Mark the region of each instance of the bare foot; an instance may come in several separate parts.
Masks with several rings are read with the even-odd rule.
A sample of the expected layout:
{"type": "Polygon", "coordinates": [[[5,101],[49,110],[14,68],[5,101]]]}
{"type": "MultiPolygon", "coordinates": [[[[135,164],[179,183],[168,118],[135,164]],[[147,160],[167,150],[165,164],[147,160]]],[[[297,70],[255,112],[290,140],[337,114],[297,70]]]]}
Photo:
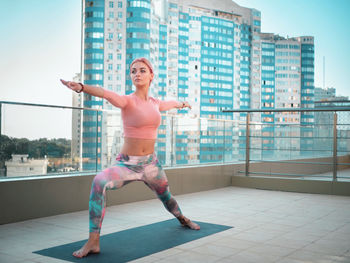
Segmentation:
{"type": "Polygon", "coordinates": [[[95,233],[90,233],[89,239],[88,240],[83,247],[78,250],[74,252],[73,251],[73,256],[74,256],[78,258],[82,258],[88,255],[89,254],[95,254],[100,252],[99,239],[99,234],[95,233]]]}
{"type": "Polygon", "coordinates": [[[177,218],[180,222],[183,225],[181,226],[187,227],[194,230],[200,230],[200,226],[197,224],[193,222],[189,219],[183,216],[181,216],[177,218]]]}

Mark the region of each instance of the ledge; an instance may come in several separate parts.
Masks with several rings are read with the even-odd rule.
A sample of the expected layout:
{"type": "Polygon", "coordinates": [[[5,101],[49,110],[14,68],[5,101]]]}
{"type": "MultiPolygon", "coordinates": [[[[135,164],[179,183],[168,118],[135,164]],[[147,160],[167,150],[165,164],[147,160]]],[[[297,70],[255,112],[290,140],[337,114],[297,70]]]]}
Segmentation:
{"type": "Polygon", "coordinates": [[[350,196],[350,182],[340,181],[334,181],[316,180],[293,178],[278,178],[274,177],[252,176],[232,176],[232,186],[252,188],[258,189],[284,191],[295,192],[316,194],[320,194],[339,195],[350,196]]]}
{"type": "MultiPolygon", "coordinates": [[[[53,176],[37,177],[3,180],[0,183],[0,195],[1,200],[0,205],[0,224],[11,223],[31,219],[79,211],[88,209],[88,203],[91,184],[95,174],[85,175],[63,176],[53,176]]],[[[214,189],[231,186],[231,177],[234,164],[220,165],[196,166],[177,168],[165,168],[171,191],[173,195],[177,195],[214,189]]],[[[146,186],[141,182],[135,182],[124,186],[122,189],[107,191],[107,206],[157,198],[156,195],[146,186]]]]}
{"type": "MultiPolygon", "coordinates": [[[[272,164],[264,163],[252,163],[250,167],[251,171],[265,172],[267,176],[241,176],[239,172],[244,170],[245,165],[241,164],[213,164],[170,168],[165,168],[172,194],[178,195],[216,189],[231,186],[235,186],[271,190],[321,194],[344,195],[350,196],[350,182],[345,182],[318,180],[312,180],[306,177],[302,178],[274,177],[267,175],[272,172],[280,173],[289,171],[300,172],[311,175],[320,171],[314,166],[307,164],[279,163],[272,164]]],[[[79,211],[88,209],[88,202],[93,174],[79,174],[75,175],[69,175],[11,179],[0,181],[0,212],[0,224],[11,223],[31,219],[79,211]]],[[[141,182],[135,182],[120,189],[107,192],[107,206],[146,200],[157,198],[155,194],[141,182]]],[[[314,159],[311,161],[327,161],[323,159],[314,159]]],[[[326,171],[327,167],[322,167],[322,172],[326,171]]],[[[349,155],[344,161],[349,161],[349,155]]]]}

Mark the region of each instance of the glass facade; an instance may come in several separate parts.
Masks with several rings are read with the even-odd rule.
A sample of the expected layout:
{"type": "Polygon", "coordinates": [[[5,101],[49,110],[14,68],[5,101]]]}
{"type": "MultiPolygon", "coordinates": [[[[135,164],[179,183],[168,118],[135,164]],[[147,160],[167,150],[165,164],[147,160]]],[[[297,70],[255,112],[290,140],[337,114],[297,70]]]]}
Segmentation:
{"type": "MultiPolygon", "coordinates": [[[[84,14],[85,12],[84,23],[84,83],[90,85],[103,86],[104,72],[104,40],[105,8],[105,0],[96,0],[94,1],[85,1],[84,14]]],[[[92,111],[86,111],[83,115],[82,148],[83,168],[85,170],[90,170],[101,169],[101,137],[102,117],[99,113],[92,111]]],[[[100,108],[103,104],[102,100],[96,97],[93,97],[87,94],[84,94],[84,107],[89,108],[100,108]]]]}
{"type": "MultiPolygon", "coordinates": [[[[313,113],[270,113],[268,109],[313,107],[314,73],[314,48],[313,37],[284,38],[273,34],[261,33],[261,14],[258,10],[241,7],[244,12],[238,14],[215,10],[208,7],[206,2],[193,6],[189,3],[175,1],[127,0],[116,2],[100,0],[96,1],[85,1],[84,42],[84,79],[85,83],[104,87],[122,94],[129,94],[133,92],[132,82],[129,76],[129,66],[133,59],[143,57],[150,59],[154,66],[155,76],[149,94],[163,100],[171,100],[188,101],[193,107],[191,111],[184,109],[176,112],[211,119],[236,120],[241,123],[245,122],[247,113],[232,114],[222,112],[222,109],[267,109],[264,113],[251,115],[251,121],[260,125],[261,138],[257,141],[252,138],[252,143],[259,146],[255,156],[268,156],[276,149],[283,148],[285,143],[278,145],[275,136],[277,124],[282,134],[303,135],[312,136],[312,129],[308,126],[314,123],[313,113]],[[300,127],[291,131],[283,131],[283,123],[296,124],[300,127]]],[[[236,155],[245,154],[245,130],[233,131],[226,122],[201,122],[199,131],[191,132],[191,123],[162,117],[157,143],[158,156],[163,163],[182,164],[190,164],[191,160],[198,159],[202,162],[217,162],[223,159],[231,159],[233,151],[236,155]],[[188,146],[195,142],[201,145],[193,151],[188,146]],[[167,154],[170,148],[175,149],[172,155],[167,154]],[[177,128],[169,132],[169,126],[177,128]]],[[[112,142],[116,134],[100,132],[111,126],[114,121],[108,117],[89,112],[83,116],[83,156],[88,160],[84,168],[105,167],[105,160],[111,160],[113,156],[109,152],[121,145],[122,140],[112,142]],[[91,147],[96,142],[100,143],[99,147],[91,147]]],[[[99,99],[84,95],[84,107],[100,107],[112,109],[111,105],[99,99]]],[[[311,147],[309,138],[290,141],[293,148],[302,145],[303,149],[311,147]]]]}
{"type": "Polygon", "coordinates": [[[135,58],[144,57],[150,59],[150,27],[151,9],[150,0],[135,0],[131,1],[127,1],[126,16],[126,51],[125,49],[126,57],[125,61],[126,65],[125,76],[126,80],[125,87],[125,94],[129,94],[133,92],[132,89],[132,82],[129,75],[129,68],[131,63],[135,58]]]}
{"type": "MultiPolygon", "coordinates": [[[[167,25],[163,25],[159,24],[159,54],[158,77],[158,98],[164,100],[167,95],[167,88],[166,90],[167,82],[167,25]]],[[[167,153],[166,140],[167,136],[166,131],[166,127],[167,121],[165,117],[162,117],[161,124],[159,128],[158,138],[157,143],[157,155],[159,159],[162,163],[166,163],[166,151],[167,153]]]]}
{"type": "MultiPolygon", "coordinates": [[[[306,37],[301,37],[301,75],[301,108],[314,108],[314,70],[314,48],[313,39],[306,37]]],[[[315,116],[314,112],[306,112],[301,114],[301,121],[302,129],[301,131],[302,135],[301,144],[301,148],[304,152],[310,150],[314,148],[314,140],[312,139],[314,135],[314,131],[312,126],[315,121],[315,116]]]]}
{"type": "MultiPolygon", "coordinates": [[[[227,118],[232,119],[230,115],[221,111],[221,109],[233,108],[233,72],[234,28],[234,23],[222,19],[204,16],[201,19],[201,56],[200,60],[201,64],[200,87],[201,92],[200,95],[200,116],[207,118],[225,119],[227,118]]],[[[223,158],[224,140],[224,126],[218,130],[217,123],[211,122],[207,124],[207,131],[201,132],[200,157],[201,162],[217,162],[223,158]]]]}
{"type": "MultiPolygon", "coordinates": [[[[261,109],[266,109],[266,110],[275,108],[275,43],[267,42],[262,41],[261,44],[261,109]]],[[[275,147],[274,142],[274,133],[275,113],[267,111],[261,114],[261,120],[263,125],[261,133],[262,140],[263,158],[272,154],[275,147]]]]}

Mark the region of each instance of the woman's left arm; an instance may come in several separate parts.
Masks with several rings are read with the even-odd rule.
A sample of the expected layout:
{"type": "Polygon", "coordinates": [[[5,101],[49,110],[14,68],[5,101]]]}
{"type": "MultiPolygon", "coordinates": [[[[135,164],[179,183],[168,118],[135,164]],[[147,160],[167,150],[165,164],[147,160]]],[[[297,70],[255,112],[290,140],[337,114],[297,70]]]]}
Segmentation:
{"type": "Polygon", "coordinates": [[[165,111],[170,110],[175,108],[180,109],[187,108],[191,109],[192,108],[190,104],[187,102],[173,101],[175,100],[167,101],[161,101],[160,99],[159,104],[159,110],[161,111],[165,111]]]}

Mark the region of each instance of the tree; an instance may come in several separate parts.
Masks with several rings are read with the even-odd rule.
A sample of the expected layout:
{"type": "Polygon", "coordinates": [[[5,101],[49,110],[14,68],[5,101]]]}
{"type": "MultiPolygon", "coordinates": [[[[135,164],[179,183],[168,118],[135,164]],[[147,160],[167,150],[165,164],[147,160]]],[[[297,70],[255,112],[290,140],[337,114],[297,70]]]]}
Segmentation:
{"type": "Polygon", "coordinates": [[[6,161],[10,159],[12,154],[28,154],[28,158],[40,159],[46,157],[44,156],[50,157],[61,158],[71,154],[71,140],[61,138],[57,139],[51,139],[41,138],[37,140],[33,140],[31,141],[25,138],[12,138],[5,135],[1,135],[0,140],[0,167],[3,167],[6,161]]]}

